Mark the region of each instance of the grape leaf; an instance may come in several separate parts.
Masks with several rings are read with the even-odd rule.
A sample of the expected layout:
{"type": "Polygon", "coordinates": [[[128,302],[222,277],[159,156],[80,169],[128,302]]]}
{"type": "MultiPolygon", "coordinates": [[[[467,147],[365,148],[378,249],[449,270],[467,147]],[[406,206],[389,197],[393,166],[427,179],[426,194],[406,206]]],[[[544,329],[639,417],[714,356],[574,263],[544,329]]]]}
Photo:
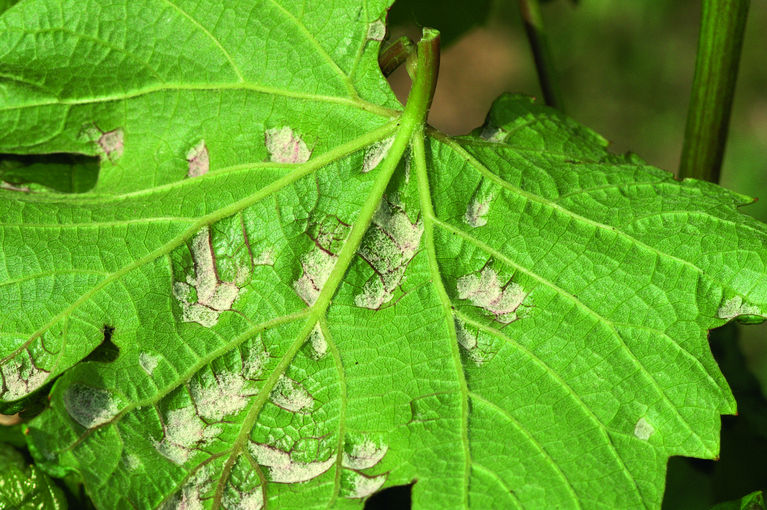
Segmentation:
{"type": "Polygon", "coordinates": [[[757,491],[743,497],[739,500],[722,503],[712,507],[712,510],[763,510],[767,509],[767,504],[765,504],[764,494],[763,491],[757,491]]]}
{"type": "Polygon", "coordinates": [[[63,491],[44,473],[36,466],[27,464],[22,455],[12,447],[6,444],[0,444],[0,507],[9,509],[28,510],[66,510],[68,506],[63,491]]]}
{"type": "Polygon", "coordinates": [[[356,507],[382,487],[412,483],[414,508],[660,507],[668,456],[716,457],[721,413],[734,413],[736,404],[709,350],[705,332],[734,318],[762,319],[767,305],[767,226],[737,212],[749,199],[704,182],[680,181],[634,157],[609,154],[601,136],[521,96],[502,96],[492,108],[486,125],[467,137],[450,138],[423,124],[433,90],[437,64],[436,33],[428,29],[419,45],[417,77],[403,111],[376,66],[388,1],[259,2],[24,0],[0,19],[0,151],[21,154],[68,152],[101,157],[99,179],[92,191],[71,195],[0,190],[0,368],[2,401],[18,401],[55,378],[48,408],[29,423],[27,439],[37,464],[56,476],[78,473],[98,508],[210,507],[225,508],[356,507]],[[108,355],[88,356],[103,344],[108,355]]]}

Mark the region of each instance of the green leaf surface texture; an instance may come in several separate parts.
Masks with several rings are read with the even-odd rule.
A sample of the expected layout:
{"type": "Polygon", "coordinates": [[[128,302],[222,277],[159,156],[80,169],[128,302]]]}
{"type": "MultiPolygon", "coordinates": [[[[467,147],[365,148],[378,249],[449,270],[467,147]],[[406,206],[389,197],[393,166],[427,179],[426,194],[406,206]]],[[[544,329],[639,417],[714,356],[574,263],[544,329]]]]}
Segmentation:
{"type": "Polygon", "coordinates": [[[712,507],[712,510],[767,510],[767,503],[765,503],[764,492],[762,491],[756,491],[745,496],[739,500],[725,502],[712,507]]]}
{"type": "Polygon", "coordinates": [[[20,510],[66,510],[68,506],[63,491],[44,473],[36,466],[27,464],[22,455],[11,446],[7,444],[0,444],[0,508],[20,510]]]}
{"type": "Polygon", "coordinates": [[[389,1],[24,0],[0,17],[0,152],[19,154],[78,153],[102,158],[98,182],[85,194],[0,190],[0,398],[18,401],[54,379],[49,407],[30,422],[26,439],[38,465],[55,476],[78,473],[97,508],[361,508],[366,498],[384,487],[413,483],[413,508],[660,508],[669,455],[715,458],[719,452],[720,414],[735,413],[735,402],[708,347],[707,331],[735,318],[760,320],[767,305],[767,228],[737,210],[751,200],[705,182],[675,179],[635,157],[612,155],[597,134],[526,97],[507,95],[496,100],[485,126],[465,137],[451,138],[416,122],[399,105],[376,63],[389,1]],[[87,357],[107,339],[120,350],[117,357],[87,357]]]}

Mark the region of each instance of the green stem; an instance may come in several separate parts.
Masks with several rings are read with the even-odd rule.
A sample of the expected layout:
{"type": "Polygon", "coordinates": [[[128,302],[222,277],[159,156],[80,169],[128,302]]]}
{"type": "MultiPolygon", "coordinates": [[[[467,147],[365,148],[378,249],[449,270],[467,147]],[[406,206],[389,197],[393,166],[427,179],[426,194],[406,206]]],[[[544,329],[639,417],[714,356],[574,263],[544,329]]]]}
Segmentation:
{"type": "Polygon", "coordinates": [[[541,13],[539,0],[519,0],[520,10],[532,52],[539,80],[540,87],[546,104],[564,112],[564,103],[557,79],[554,65],[541,13]]]}
{"type": "Polygon", "coordinates": [[[750,0],[703,0],[701,22],[694,77],[679,171],[680,178],[692,177],[718,183],[726,141],[747,15],[750,0]]]}

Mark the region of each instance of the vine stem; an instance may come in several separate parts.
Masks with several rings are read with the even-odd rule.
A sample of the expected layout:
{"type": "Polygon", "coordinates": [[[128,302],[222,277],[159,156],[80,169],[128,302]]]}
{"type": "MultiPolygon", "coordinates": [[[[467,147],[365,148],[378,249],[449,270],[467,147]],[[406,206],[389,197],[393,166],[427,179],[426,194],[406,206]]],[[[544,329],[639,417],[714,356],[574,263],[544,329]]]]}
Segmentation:
{"type": "Polygon", "coordinates": [[[561,90],[558,82],[547,36],[544,25],[540,7],[539,0],[519,0],[519,6],[525,29],[531,48],[538,76],[540,87],[546,104],[564,112],[564,103],[561,90]]]}
{"type": "Polygon", "coordinates": [[[402,64],[412,57],[416,53],[416,48],[413,42],[407,36],[402,36],[382,50],[379,56],[379,65],[385,77],[389,76],[402,64]]]}
{"type": "Polygon", "coordinates": [[[679,170],[679,178],[692,177],[718,183],[724,153],[745,27],[750,0],[703,0],[700,30],[693,83],[679,170]]]}

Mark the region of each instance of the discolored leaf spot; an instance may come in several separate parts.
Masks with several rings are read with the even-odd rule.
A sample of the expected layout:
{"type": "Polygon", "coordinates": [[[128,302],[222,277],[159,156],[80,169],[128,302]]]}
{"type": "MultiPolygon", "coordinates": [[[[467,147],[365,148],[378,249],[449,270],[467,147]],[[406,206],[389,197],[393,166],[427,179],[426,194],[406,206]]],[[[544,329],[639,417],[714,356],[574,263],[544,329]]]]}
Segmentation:
{"type": "Polygon", "coordinates": [[[354,499],[366,498],[380,489],[387,479],[387,475],[369,476],[363,474],[356,471],[344,469],[342,473],[341,478],[342,478],[340,492],[345,498],[354,499]]]}
{"type": "Polygon", "coordinates": [[[159,362],[159,356],[152,354],[148,352],[141,352],[139,355],[139,363],[141,367],[148,375],[152,375],[159,362]]]}
{"type": "Polygon", "coordinates": [[[128,470],[133,471],[138,469],[143,465],[140,459],[137,455],[131,454],[127,454],[122,458],[122,462],[128,470]]]}
{"type": "Polygon", "coordinates": [[[0,189],[11,191],[28,193],[32,192],[29,186],[20,185],[16,185],[5,181],[0,181],[0,189]]]}
{"type": "Polygon", "coordinates": [[[122,156],[124,147],[124,132],[120,127],[111,131],[105,132],[100,135],[97,140],[97,143],[103,153],[109,160],[114,161],[122,156]]]}
{"type": "Polygon", "coordinates": [[[394,137],[393,136],[378,142],[377,142],[372,145],[366,150],[364,155],[362,172],[365,173],[369,172],[377,167],[381,163],[388,153],[394,141],[394,137]]]}
{"type": "Polygon", "coordinates": [[[267,468],[268,477],[270,481],[277,483],[293,483],[304,482],[315,478],[326,472],[334,463],[336,459],[334,455],[323,461],[307,462],[299,462],[292,459],[291,454],[269,445],[258,443],[249,443],[249,450],[258,464],[267,468]]]}
{"type": "Polygon", "coordinates": [[[202,140],[187,152],[186,158],[188,165],[188,170],[187,177],[191,178],[200,176],[209,172],[209,153],[204,140],[202,140]]]}
{"type": "Polygon", "coordinates": [[[260,377],[269,358],[269,354],[262,346],[258,345],[249,349],[243,360],[241,373],[244,378],[250,380],[256,380],[260,377]]]}
{"type": "Polygon", "coordinates": [[[304,412],[312,409],[314,405],[314,399],[301,384],[286,376],[281,376],[274,388],[270,396],[273,403],[278,406],[292,412],[304,412]]]}
{"type": "Polygon", "coordinates": [[[190,249],[194,263],[194,277],[188,276],[186,282],[177,281],[173,283],[173,294],[179,302],[182,308],[182,321],[187,322],[195,322],[208,328],[217,324],[220,313],[229,310],[239,295],[240,289],[236,282],[220,282],[216,269],[215,260],[208,227],[204,227],[192,240],[190,249]]]}
{"type": "Polygon", "coordinates": [[[760,309],[757,307],[744,302],[741,296],[734,296],[726,301],[718,310],[717,316],[722,319],[730,319],[744,315],[752,315],[759,316],[763,315],[760,309]]]}
{"type": "Polygon", "coordinates": [[[265,133],[265,144],[269,155],[270,161],[278,163],[303,163],[309,160],[311,153],[303,139],[299,136],[288,126],[283,126],[285,127],[268,129],[265,133]]]}
{"type": "Polygon", "coordinates": [[[310,306],[315,303],[323,287],[330,275],[337,261],[337,256],[325,250],[318,247],[313,249],[308,252],[301,258],[302,274],[294,283],[294,288],[296,292],[306,304],[310,306]]]}
{"type": "Polygon", "coordinates": [[[367,281],[362,290],[355,298],[355,304],[361,308],[377,309],[392,299],[395,289],[400,285],[408,265],[418,250],[423,230],[422,220],[412,223],[403,208],[384,199],[379,206],[373,218],[373,222],[363,240],[358,253],[370,266],[375,274],[367,281]]]}
{"type": "Polygon", "coordinates": [[[483,128],[480,135],[481,138],[487,141],[495,143],[501,143],[505,141],[509,136],[509,132],[503,129],[498,127],[491,124],[486,124],[483,128]]]}
{"type": "Polygon", "coordinates": [[[518,318],[516,311],[527,296],[521,286],[513,282],[509,281],[506,285],[502,286],[497,274],[492,268],[485,266],[479,275],[473,274],[466,275],[459,278],[457,284],[458,299],[468,299],[473,305],[481,308],[492,314],[499,323],[510,323],[518,318]]]}
{"type": "Polygon", "coordinates": [[[264,249],[258,256],[253,258],[253,264],[257,266],[262,265],[270,265],[270,266],[274,264],[274,249],[264,249]]]}
{"type": "Polygon", "coordinates": [[[494,193],[487,181],[483,180],[472,197],[471,201],[468,205],[464,217],[464,221],[469,225],[476,228],[487,224],[487,220],[486,216],[489,211],[491,202],[494,198],[494,193]]]}
{"type": "Polygon", "coordinates": [[[237,495],[227,494],[224,497],[222,504],[223,508],[227,510],[261,510],[264,506],[264,498],[262,486],[258,486],[251,491],[244,493],[238,493],[237,495]]]}
{"type": "Polygon", "coordinates": [[[639,439],[643,440],[647,440],[652,436],[656,429],[643,417],[638,420],[636,424],[633,432],[635,436],[639,439]]]}
{"type": "Polygon", "coordinates": [[[63,400],[66,410],[73,419],[85,428],[92,428],[108,422],[114,418],[119,412],[118,403],[112,393],[107,390],[76,383],[70,386],[64,393],[63,400]]]}
{"type": "Polygon", "coordinates": [[[369,24],[368,27],[367,38],[370,40],[381,41],[384,39],[386,32],[386,27],[384,21],[379,19],[369,24]]]}
{"type": "Polygon", "coordinates": [[[309,343],[312,349],[314,359],[320,359],[324,357],[327,351],[328,347],[327,342],[321,329],[318,324],[312,331],[309,337],[309,343]]]}
{"type": "Polygon", "coordinates": [[[220,421],[226,416],[234,414],[244,409],[254,392],[247,389],[245,379],[239,374],[225,372],[214,375],[207,374],[194,377],[190,384],[190,390],[196,409],[200,416],[207,420],[220,421]]]}
{"type": "Polygon", "coordinates": [[[366,469],[372,467],[380,462],[386,454],[388,450],[388,446],[378,444],[366,437],[362,437],[359,441],[355,441],[352,439],[348,440],[343,456],[343,466],[347,468],[358,470],[366,469]]]}
{"type": "Polygon", "coordinates": [[[28,353],[22,353],[16,357],[3,362],[0,366],[0,374],[2,377],[2,391],[0,391],[0,396],[3,400],[10,401],[18,399],[25,396],[44,385],[50,373],[36,367],[28,353]]]}
{"type": "Polygon", "coordinates": [[[203,510],[206,497],[213,487],[213,476],[209,464],[205,464],[198,468],[187,480],[178,492],[161,507],[162,510],[203,510]]]}
{"type": "Polygon", "coordinates": [[[165,415],[163,438],[153,444],[159,453],[176,464],[182,464],[188,460],[195,448],[202,446],[221,433],[221,428],[217,426],[210,426],[203,422],[197,414],[192,405],[170,410],[165,415]]]}

